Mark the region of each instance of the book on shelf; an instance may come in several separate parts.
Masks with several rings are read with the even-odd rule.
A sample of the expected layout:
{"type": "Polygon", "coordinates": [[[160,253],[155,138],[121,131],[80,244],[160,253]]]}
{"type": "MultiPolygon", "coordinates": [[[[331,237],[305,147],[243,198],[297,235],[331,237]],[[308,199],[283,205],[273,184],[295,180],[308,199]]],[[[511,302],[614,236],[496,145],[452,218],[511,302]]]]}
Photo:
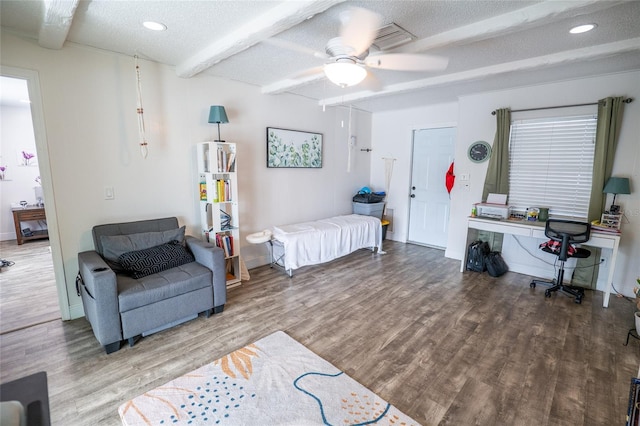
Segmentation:
{"type": "Polygon", "coordinates": [[[216,240],[215,244],[223,250],[226,258],[234,256],[233,236],[224,234],[216,234],[216,240]]]}
{"type": "Polygon", "coordinates": [[[228,172],[232,172],[234,171],[235,153],[236,152],[231,152],[229,155],[226,170],[228,172]]]}
{"type": "Polygon", "coordinates": [[[226,173],[234,171],[234,165],[236,156],[235,152],[225,150],[223,147],[218,147],[217,152],[217,171],[220,173],[226,173]]]}

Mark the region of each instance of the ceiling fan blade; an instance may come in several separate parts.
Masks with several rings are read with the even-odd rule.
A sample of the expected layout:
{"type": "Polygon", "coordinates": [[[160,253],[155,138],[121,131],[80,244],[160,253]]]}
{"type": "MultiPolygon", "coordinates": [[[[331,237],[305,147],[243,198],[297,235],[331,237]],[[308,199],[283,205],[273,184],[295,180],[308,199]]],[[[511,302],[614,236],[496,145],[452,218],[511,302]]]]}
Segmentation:
{"type": "Polygon", "coordinates": [[[374,92],[378,92],[383,89],[383,85],[381,81],[373,71],[368,71],[366,77],[361,84],[362,88],[365,89],[370,90],[374,92]]]}
{"type": "Polygon", "coordinates": [[[330,58],[327,54],[295,43],[290,41],[277,38],[269,38],[262,41],[273,46],[309,55],[311,55],[324,60],[330,58]]]}
{"type": "Polygon", "coordinates": [[[386,54],[371,55],[365,58],[364,62],[366,66],[379,69],[405,71],[437,71],[446,69],[448,62],[448,58],[438,56],[417,54],[397,53],[390,53],[386,54]]]}
{"type": "Polygon", "coordinates": [[[341,32],[341,38],[344,45],[353,49],[352,55],[358,56],[367,50],[371,45],[377,34],[383,18],[377,13],[361,8],[354,7],[345,12],[341,16],[342,25],[341,32]]]}

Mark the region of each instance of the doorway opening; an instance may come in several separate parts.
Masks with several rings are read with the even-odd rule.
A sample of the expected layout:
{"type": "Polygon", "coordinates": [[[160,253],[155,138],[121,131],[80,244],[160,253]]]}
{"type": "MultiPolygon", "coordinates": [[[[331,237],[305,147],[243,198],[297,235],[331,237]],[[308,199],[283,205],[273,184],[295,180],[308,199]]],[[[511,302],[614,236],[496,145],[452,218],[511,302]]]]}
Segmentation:
{"type": "Polygon", "coordinates": [[[48,152],[45,135],[38,76],[35,71],[3,66],[1,72],[0,100],[2,136],[0,146],[0,166],[2,166],[0,206],[0,258],[8,260],[2,271],[2,285],[0,289],[0,334],[13,331],[52,320],[70,319],[69,308],[61,256],[60,242],[58,237],[48,152]],[[20,218],[16,227],[15,215],[20,218]]]}
{"type": "Polygon", "coordinates": [[[450,210],[450,203],[449,194],[445,186],[445,175],[454,159],[454,155],[456,131],[456,127],[446,127],[415,130],[413,134],[413,144],[409,220],[408,242],[445,250],[447,244],[450,210]]]}

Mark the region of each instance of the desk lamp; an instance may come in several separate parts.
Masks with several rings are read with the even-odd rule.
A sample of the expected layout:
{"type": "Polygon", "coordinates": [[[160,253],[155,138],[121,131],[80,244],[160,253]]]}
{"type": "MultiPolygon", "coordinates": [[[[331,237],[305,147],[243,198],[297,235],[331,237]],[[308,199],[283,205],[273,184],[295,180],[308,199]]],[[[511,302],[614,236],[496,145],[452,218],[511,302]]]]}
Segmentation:
{"type": "Polygon", "coordinates": [[[208,123],[217,123],[218,127],[218,138],[215,142],[224,142],[220,137],[220,123],[229,123],[224,106],[211,106],[209,116],[208,123]]]}
{"type": "Polygon", "coordinates": [[[609,213],[612,214],[620,214],[620,206],[615,204],[617,194],[630,194],[630,187],[628,178],[616,177],[610,177],[607,182],[603,190],[603,193],[613,193],[614,195],[612,205],[610,206],[609,213]]]}

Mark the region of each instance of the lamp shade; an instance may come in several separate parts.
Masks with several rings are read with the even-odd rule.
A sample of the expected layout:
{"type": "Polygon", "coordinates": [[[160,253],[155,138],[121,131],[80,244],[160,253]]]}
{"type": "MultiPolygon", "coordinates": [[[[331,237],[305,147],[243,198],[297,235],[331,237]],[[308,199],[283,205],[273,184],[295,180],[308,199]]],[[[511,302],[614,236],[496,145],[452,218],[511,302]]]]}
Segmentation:
{"type": "Polygon", "coordinates": [[[330,81],[339,86],[344,87],[355,85],[361,82],[367,76],[367,71],[362,67],[350,61],[348,62],[336,62],[328,64],[324,66],[324,73],[330,81]]]}
{"type": "Polygon", "coordinates": [[[603,190],[603,193],[622,194],[630,194],[630,186],[628,178],[618,177],[612,177],[608,179],[608,180],[603,190]]]}
{"type": "Polygon", "coordinates": [[[224,106],[220,106],[211,106],[208,121],[208,123],[229,123],[224,106]]]}

